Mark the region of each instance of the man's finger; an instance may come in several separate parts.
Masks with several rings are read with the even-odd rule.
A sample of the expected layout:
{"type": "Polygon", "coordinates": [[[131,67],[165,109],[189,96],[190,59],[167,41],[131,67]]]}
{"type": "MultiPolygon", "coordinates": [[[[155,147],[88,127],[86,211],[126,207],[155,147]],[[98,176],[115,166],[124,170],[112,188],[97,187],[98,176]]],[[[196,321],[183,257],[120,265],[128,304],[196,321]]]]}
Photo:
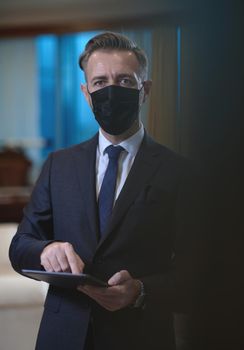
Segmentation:
{"type": "Polygon", "coordinates": [[[53,269],[51,264],[48,259],[49,258],[44,258],[41,260],[41,264],[45,270],[49,272],[53,272],[53,269]]]}
{"type": "Polygon", "coordinates": [[[50,264],[51,262],[52,267],[55,272],[59,272],[63,270],[62,269],[58,259],[56,255],[53,255],[50,259],[49,257],[50,264]]]}
{"type": "Polygon", "coordinates": [[[124,270],[122,270],[116,273],[109,279],[108,284],[111,285],[111,286],[120,284],[128,280],[129,279],[131,279],[131,276],[128,271],[124,270]]]}
{"type": "Polygon", "coordinates": [[[46,271],[51,272],[57,272],[61,270],[61,267],[55,255],[53,255],[50,257],[46,256],[46,257],[42,259],[42,263],[41,263],[43,267],[44,267],[46,271]]]}
{"type": "Polygon", "coordinates": [[[65,243],[64,250],[65,248],[65,253],[68,260],[69,265],[72,273],[74,274],[78,274],[82,273],[84,264],[83,265],[81,260],[75,252],[71,244],[69,243],[65,243]]]}
{"type": "Polygon", "coordinates": [[[65,254],[61,254],[63,255],[57,255],[57,259],[61,267],[61,271],[64,272],[69,272],[71,271],[68,260],[65,254]]]}

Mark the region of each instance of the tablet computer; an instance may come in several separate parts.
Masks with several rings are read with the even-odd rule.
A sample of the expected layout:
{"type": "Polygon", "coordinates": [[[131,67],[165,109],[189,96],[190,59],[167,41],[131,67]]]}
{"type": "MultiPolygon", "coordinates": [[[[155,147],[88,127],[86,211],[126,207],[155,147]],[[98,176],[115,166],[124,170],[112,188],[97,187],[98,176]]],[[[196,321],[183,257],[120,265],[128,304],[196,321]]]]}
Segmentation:
{"type": "Polygon", "coordinates": [[[75,288],[81,285],[90,285],[102,287],[108,287],[107,283],[88,274],[74,274],[66,272],[50,272],[39,270],[32,270],[24,269],[23,268],[22,273],[27,276],[33,278],[37,280],[43,281],[56,286],[66,288],[75,288]]]}

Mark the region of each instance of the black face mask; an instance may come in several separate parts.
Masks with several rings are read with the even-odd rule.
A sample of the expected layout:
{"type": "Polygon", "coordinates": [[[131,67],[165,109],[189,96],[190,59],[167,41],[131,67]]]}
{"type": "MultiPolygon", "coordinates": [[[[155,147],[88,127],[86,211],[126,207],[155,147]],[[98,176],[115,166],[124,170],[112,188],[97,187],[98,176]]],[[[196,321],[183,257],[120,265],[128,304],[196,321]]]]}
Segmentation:
{"type": "Polygon", "coordinates": [[[93,112],[97,121],[103,130],[109,134],[113,135],[117,135],[121,134],[130,128],[135,120],[138,118],[139,112],[139,96],[140,90],[130,88],[126,88],[114,85],[111,85],[104,88],[98,90],[90,94],[91,96],[93,108],[93,112]]]}

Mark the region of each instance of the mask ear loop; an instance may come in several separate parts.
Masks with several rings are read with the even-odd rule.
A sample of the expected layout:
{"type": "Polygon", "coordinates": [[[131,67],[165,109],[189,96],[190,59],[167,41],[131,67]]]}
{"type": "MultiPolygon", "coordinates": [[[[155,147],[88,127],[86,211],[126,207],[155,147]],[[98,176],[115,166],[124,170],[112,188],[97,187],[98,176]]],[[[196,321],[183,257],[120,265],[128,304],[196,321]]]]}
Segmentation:
{"type": "MultiPolygon", "coordinates": [[[[141,93],[141,92],[143,88],[145,93],[145,90],[144,85],[145,81],[143,81],[142,84],[141,88],[139,90],[139,96],[142,94],[141,93]]],[[[145,97],[145,94],[142,100],[143,101],[144,101],[145,97]]],[[[140,101],[141,98],[140,96],[139,99],[140,101]]],[[[140,105],[140,102],[139,103],[140,105]]]]}
{"type": "Polygon", "coordinates": [[[139,96],[141,93],[142,89],[144,89],[144,85],[145,81],[143,81],[142,84],[141,88],[139,90],[139,96]]]}
{"type": "Polygon", "coordinates": [[[144,87],[145,80],[144,82],[143,80],[142,85],[142,86],[139,90],[140,93],[141,91],[144,87]]]}

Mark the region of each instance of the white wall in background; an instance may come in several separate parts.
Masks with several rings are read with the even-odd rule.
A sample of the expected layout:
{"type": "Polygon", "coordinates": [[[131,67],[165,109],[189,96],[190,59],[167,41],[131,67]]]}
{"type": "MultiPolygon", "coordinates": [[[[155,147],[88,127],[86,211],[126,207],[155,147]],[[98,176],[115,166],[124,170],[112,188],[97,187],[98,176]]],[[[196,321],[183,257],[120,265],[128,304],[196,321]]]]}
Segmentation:
{"type": "Polygon", "coordinates": [[[37,146],[39,135],[38,89],[37,74],[37,66],[35,42],[35,38],[25,38],[21,39],[8,39],[0,40],[0,146],[7,143],[18,144],[28,143],[29,147],[26,150],[28,156],[36,163],[38,163],[40,149],[37,146]]]}

